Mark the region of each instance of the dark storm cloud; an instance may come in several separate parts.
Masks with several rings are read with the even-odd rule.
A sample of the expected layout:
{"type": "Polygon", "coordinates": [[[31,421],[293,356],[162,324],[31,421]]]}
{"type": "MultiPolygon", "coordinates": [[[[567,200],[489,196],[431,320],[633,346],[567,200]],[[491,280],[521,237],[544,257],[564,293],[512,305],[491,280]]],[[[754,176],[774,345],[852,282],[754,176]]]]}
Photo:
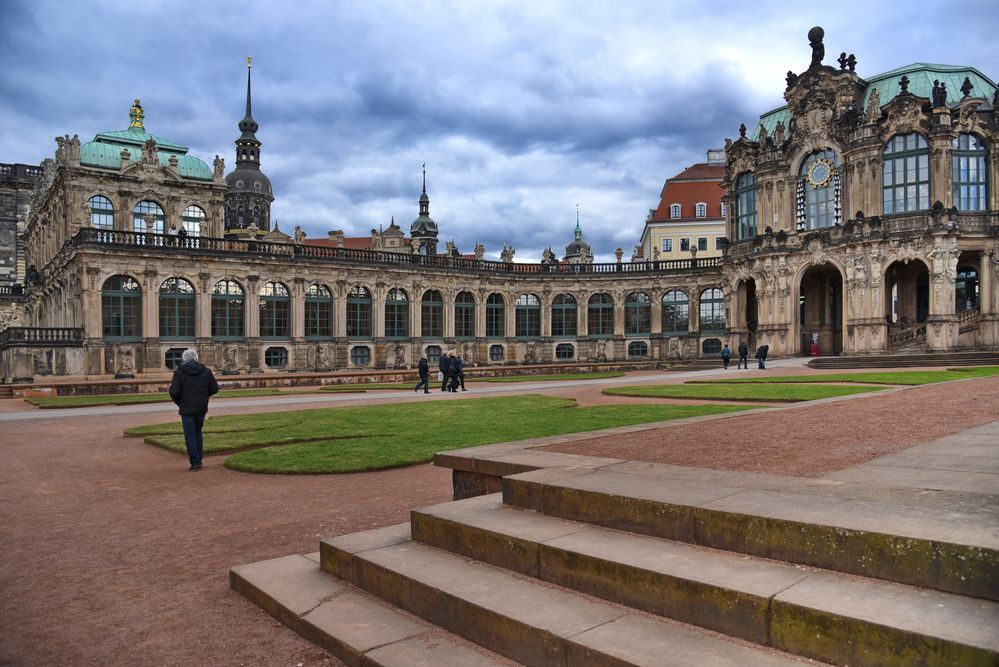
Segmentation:
{"type": "Polygon", "coordinates": [[[914,3],[901,21],[896,8],[846,1],[812,16],[788,15],[786,3],[711,3],[698,10],[686,3],[441,2],[296,3],[293,8],[251,0],[211,2],[70,2],[5,0],[0,11],[0,118],[0,161],[36,163],[51,154],[55,134],[78,133],[86,141],[99,131],[124,128],[132,98],[142,98],[149,132],[183,143],[208,163],[218,153],[232,166],[233,143],[244,108],[246,54],[254,55],[254,117],[259,121],[263,166],[276,190],[273,216],[286,231],[299,224],[314,238],[336,228],[361,236],[394,218],[405,230],[416,216],[423,164],[427,163],[431,211],[444,239],[454,238],[464,252],[480,241],[496,256],[505,242],[518,247],[517,259],[535,260],[549,244],[559,254],[572,238],[577,203],[586,239],[601,258],[610,260],[619,245],[629,257],[649,208],[655,208],[663,181],[695,162],[762,113],[782,104],[785,71],[805,69],[810,54],[805,33],[815,23],[826,26],[827,62],[842,50],[856,53],[864,76],[917,61],[971,64],[993,78],[999,70],[994,30],[999,14],[993,2],[914,3]],[[959,16],[960,38],[939,31],[959,16]]]}

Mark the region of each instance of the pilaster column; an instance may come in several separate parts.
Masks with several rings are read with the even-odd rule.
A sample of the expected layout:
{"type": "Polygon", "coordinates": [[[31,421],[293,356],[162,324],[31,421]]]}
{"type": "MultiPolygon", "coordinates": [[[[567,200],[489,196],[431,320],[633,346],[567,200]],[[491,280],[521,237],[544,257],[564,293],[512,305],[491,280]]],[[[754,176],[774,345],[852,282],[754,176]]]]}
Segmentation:
{"type": "Polygon", "coordinates": [[[158,272],[154,269],[146,269],[144,273],[143,300],[143,317],[142,330],[144,339],[159,339],[159,323],[158,319],[159,291],[158,272]]]}
{"type": "Polygon", "coordinates": [[[384,339],[385,335],[385,299],[387,291],[384,283],[377,283],[372,295],[372,330],[373,338],[380,339],[384,339]]]}
{"type": "Polygon", "coordinates": [[[198,274],[200,290],[196,297],[196,328],[195,333],[197,338],[202,339],[208,339],[212,336],[211,321],[212,291],[215,283],[211,280],[211,274],[207,272],[202,272],[198,274]]]}
{"type": "Polygon", "coordinates": [[[252,340],[257,340],[260,336],[260,328],[259,305],[260,301],[259,292],[259,276],[255,275],[248,275],[246,279],[247,292],[245,296],[246,311],[245,315],[246,319],[246,338],[252,340]]]}
{"type": "Polygon", "coordinates": [[[983,314],[996,312],[993,300],[993,289],[994,291],[992,264],[992,256],[989,251],[979,251],[979,286],[980,292],[979,296],[980,312],[983,314]]]}
{"type": "Polygon", "coordinates": [[[291,298],[291,324],[290,328],[291,336],[293,341],[303,341],[305,336],[304,318],[305,314],[305,279],[301,277],[297,277],[292,281],[291,298]]]}

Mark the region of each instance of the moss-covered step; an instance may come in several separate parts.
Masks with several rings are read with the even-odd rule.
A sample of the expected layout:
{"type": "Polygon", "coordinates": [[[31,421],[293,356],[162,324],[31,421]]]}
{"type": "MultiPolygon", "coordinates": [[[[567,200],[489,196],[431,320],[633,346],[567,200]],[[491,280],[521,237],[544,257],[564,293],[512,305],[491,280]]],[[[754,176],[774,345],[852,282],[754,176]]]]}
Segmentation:
{"type": "Polygon", "coordinates": [[[716,470],[713,482],[664,472],[638,474],[613,465],[600,468],[546,469],[504,477],[502,485],[504,504],[559,517],[616,529],[837,571],[999,601],[999,536],[995,529],[994,514],[827,495],[818,483],[814,489],[791,479],[787,491],[771,484],[769,488],[745,488],[745,474],[734,473],[728,477],[716,470]]]}
{"type": "Polygon", "coordinates": [[[620,532],[503,506],[498,494],[443,504],[412,511],[411,527],[413,540],[588,594],[733,636],[836,664],[986,664],[999,661],[999,639],[993,629],[999,626],[999,603],[868,579],[645,536],[620,532]]]}

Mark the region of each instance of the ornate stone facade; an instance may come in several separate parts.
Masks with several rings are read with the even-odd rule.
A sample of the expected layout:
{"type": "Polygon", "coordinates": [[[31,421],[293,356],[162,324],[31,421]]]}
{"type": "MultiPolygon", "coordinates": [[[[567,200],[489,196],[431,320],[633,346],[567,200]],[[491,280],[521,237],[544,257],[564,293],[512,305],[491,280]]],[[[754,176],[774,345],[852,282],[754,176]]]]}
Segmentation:
{"type": "Polygon", "coordinates": [[[999,174],[994,154],[999,128],[995,84],[973,68],[915,65],[864,80],[855,73],[856,57],[841,54],[838,69],[822,64],[822,29],[809,32],[814,56],[803,74],[787,73],[786,106],[763,116],[756,130],[728,143],[726,175],[728,245],[722,265],[733,337],[744,337],[756,344],[769,344],[773,355],[808,354],[814,344],[822,354],[861,354],[927,350],[994,349],[999,345],[997,277],[999,249],[999,206],[994,185],[999,174]],[[963,85],[945,85],[963,79],[963,85]]]}

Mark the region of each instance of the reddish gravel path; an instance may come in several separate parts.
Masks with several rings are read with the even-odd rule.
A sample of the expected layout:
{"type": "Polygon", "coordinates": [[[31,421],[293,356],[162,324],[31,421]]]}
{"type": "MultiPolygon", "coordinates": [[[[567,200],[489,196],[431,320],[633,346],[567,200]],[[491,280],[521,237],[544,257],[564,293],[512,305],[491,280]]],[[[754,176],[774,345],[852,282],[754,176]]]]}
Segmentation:
{"type": "MultiPolygon", "coordinates": [[[[0,665],[183,665],[336,665],[340,663],[285,628],[228,588],[227,571],[234,565],[290,554],[317,551],[319,538],[405,521],[409,508],[445,501],[450,497],[450,472],[427,465],[386,472],[333,476],[271,476],[236,473],[222,468],[220,457],[208,458],[205,471],[188,473],[183,457],[119,436],[125,426],[177,418],[161,414],[11,422],[1,425],[0,451],[0,665]]],[[[919,389],[768,414],[673,427],[629,436],[627,440],[595,439],[551,449],[713,467],[817,475],[995,419],[999,409],[999,378],[919,389]]],[[[595,386],[549,392],[579,397],[581,405],[607,402],[595,386]]],[[[0,400],[0,412],[21,411],[22,405],[0,400]]]]}
{"type": "Polygon", "coordinates": [[[825,402],[817,405],[800,405],[791,409],[691,424],[679,424],[632,434],[625,438],[597,438],[542,448],[551,451],[683,465],[762,472],[796,476],[817,476],[856,465],[925,442],[993,421],[999,416],[999,377],[909,388],[880,395],[825,402]]]}

